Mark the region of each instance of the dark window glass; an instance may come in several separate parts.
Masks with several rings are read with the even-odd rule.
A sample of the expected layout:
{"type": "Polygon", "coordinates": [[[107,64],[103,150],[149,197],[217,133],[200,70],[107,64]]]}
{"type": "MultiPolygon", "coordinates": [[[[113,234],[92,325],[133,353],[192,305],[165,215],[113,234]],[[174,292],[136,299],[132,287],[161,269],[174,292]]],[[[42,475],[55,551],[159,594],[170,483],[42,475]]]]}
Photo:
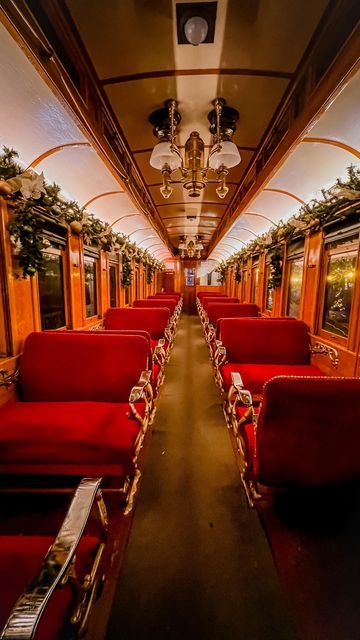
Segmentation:
{"type": "Polygon", "coordinates": [[[55,329],[65,326],[66,322],[65,315],[64,288],[63,278],[62,257],[60,250],[55,249],[48,252],[44,252],[44,270],[38,273],[41,324],[42,330],[55,329]]]}
{"type": "Polygon", "coordinates": [[[291,261],[290,265],[288,286],[288,290],[287,305],[286,314],[293,317],[298,318],[300,314],[300,306],[302,283],[304,261],[302,257],[301,259],[291,261]]]}
{"type": "Polygon", "coordinates": [[[193,268],[185,268],[185,286],[194,286],[195,284],[195,269],[193,268]]]}
{"type": "Polygon", "coordinates": [[[114,266],[110,266],[109,271],[110,294],[110,307],[116,307],[117,305],[117,288],[116,267],[114,266]]]}
{"type": "Polygon", "coordinates": [[[347,337],[349,330],[349,323],[355,280],[356,260],[357,252],[355,248],[354,250],[329,256],[326,282],[325,297],[322,328],[332,333],[340,336],[347,337]]]}
{"type": "Polygon", "coordinates": [[[257,299],[258,289],[259,271],[259,267],[256,267],[252,269],[252,273],[251,294],[251,301],[252,303],[256,303],[257,299]]]}
{"type": "Polygon", "coordinates": [[[94,258],[86,257],[84,258],[85,272],[85,293],[86,313],[86,317],[91,317],[97,314],[97,309],[96,282],[96,261],[94,258]]]}

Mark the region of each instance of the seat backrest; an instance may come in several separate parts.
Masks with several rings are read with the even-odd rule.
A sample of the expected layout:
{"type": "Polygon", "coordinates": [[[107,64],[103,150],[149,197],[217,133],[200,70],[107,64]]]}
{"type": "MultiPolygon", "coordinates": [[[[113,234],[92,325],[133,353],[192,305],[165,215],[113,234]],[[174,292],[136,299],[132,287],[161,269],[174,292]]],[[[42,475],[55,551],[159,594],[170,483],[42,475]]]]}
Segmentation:
{"type": "Polygon", "coordinates": [[[227,294],[215,292],[207,292],[201,291],[203,292],[198,292],[197,296],[200,301],[201,302],[203,298],[208,297],[220,298],[224,298],[228,297],[227,294]]]}
{"type": "Polygon", "coordinates": [[[168,324],[170,316],[170,311],[166,308],[151,308],[146,309],[138,308],[118,308],[112,307],[107,310],[104,319],[104,326],[106,330],[140,330],[147,331],[153,340],[157,340],[163,338],[165,329],[168,324]]]}
{"type": "MultiPolygon", "coordinates": [[[[174,296],[179,300],[181,299],[182,295],[181,293],[177,292],[159,292],[154,295],[157,297],[163,296],[164,297],[174,297],[174,296]]],[[[148,298],[152,298],[155,296],[148,296],[148,298]]]]}
{"type": "MultiPolygon", "coordinates": [[[[77,335],[79,333],[90,335],[111,335],[109,334],[116,335],[138,335],[142,336],[147,340],[149,348],[149,363],[152,362],[151,337],[149,332],[142,330],[131,329],[107,330],[103,329],[99,330],[91,331],[85,329],[76,330],[77,335]]],[[[68,335],[72,331],[64,331],[68,335]]]]}
{"type": "Polygon", "coordinates": [[[26,338],[20,364],[20,390],[22,401],[82,401],[127,402],[132,387],[138,382],[141,372],[148,368],[148,342],[143,336],[131,335],[98,335],[94,332],[88,335],[70,331],[68,336],[63,332],[34,332],[26,338]]]}
{"type": "Polygon", "coordinates": [[[202,300],[202,305],[205,311],[207,312],[208,306],[210,304],[219,303],[230,304],[239,303],[239,299],[235,297],[218,297],[220,298],[214,297],[204,297],[202,300]]]}
{"type": "Polygon", "coordinates": [[[175,294],[167,294],[167,296],[161,295],[163,294],[159,294],[157,295],[149,296],[148,295],[147,300],[155,300],[170,299],[175,300],[177,305],[180,298],[175,294]]]}
{"type": "Polygon", "coordinates": [[[257,317],[259,314],[259,308],[256,304],[234,303],[212,302],[208,304],[207,312],[209,323],[216,327],[217,321],[221,318],[244,317],[257,317]]]}
{"type": "Polygon", "coordinates": [[[220,338],[227,351],[227,361],[232,362],[254,364],[308,364],[310,360],[310,340],[306,324],[302,321],[291,319],[243,318],[225,318],[221,321],[220,338]]]}
{"type": "Polygon", "coordinates": [[[255,473],[259,482],[269,486],[300,487],[333,485],[360,480],[360,378],[335,378],[277,377],[268,381],[264,387],[264,394],[257,427],[256,440],[255,473]]]}
{"type": "Polygon", "coordinates": [[[144,307],[151,308],[168,308],[172,316],[176,308],[177,304],[176,300],[169,298],[165,298],[149,300],[143,299],[133,300],[133,307],[136,308],[140,307],[140,308],[144,307]]]}

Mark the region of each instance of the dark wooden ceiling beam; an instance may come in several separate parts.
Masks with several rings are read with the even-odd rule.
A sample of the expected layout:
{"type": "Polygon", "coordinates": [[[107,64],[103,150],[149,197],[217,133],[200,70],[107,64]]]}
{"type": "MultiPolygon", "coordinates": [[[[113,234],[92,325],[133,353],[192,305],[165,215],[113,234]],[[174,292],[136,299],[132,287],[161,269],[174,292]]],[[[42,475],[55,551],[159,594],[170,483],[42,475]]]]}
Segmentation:
{"type": "MultiPolygon", "coordinates": [[[[153,150],[153,146],[148,148],[132,150],[133,155],[139,154],[146,153],[151,153],[153,150]]],[[[245,146],[237,145],[237,148],[241,151],[246,151],[253,152],[257,150],[257,147],[249,146],[245,146]]],[[[213,146],[209,144],[205,144],[204,147],[209,149],[213,146]]],[[[177,145],[178,149],[182,149],[186,146],[184,145],[177,145]]],[[[156,143],[156,140],[154,140],[154,147],[156,143]]]]}
{"type": "Polygon", "coordinates": [[[100,80],[102,86],[106,86],[111,85],[148,79],[187,76],[193,76],[214,75],[219,76],[227,75],[260,77],[288,79],[292,79],[294,74],[290,72],[276,70],[243,68],[208,68],[204,69],[184,69],[158,70],[117,76],[106,78],[100,80]]]}

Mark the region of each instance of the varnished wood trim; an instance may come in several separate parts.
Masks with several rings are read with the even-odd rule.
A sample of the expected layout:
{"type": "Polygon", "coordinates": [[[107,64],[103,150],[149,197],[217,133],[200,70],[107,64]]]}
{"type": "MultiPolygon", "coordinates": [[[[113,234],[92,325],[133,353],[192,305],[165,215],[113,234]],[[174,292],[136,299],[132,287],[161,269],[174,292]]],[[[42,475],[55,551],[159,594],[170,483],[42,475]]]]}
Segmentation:
{"type": "Polygon", "coordinates": [[[309,143],[316,143],[325,144],[339,148],[354,155],[356,158],[360,159],[360,151],[349,145],[343,142],[342,141],[318,137],[306,137],[300,142],[309,143]]]}
{"type": "Polygon", "coordinates": [[[68,143],[57,146],[47,150],[37,157],[29,164],[27,168],[34,168],[44,160],[58,152],[63,150],[67,148],[91,147],[90,142],[77,142],[73,143],[68,143]]]}
{"type": "MultiPolygon", "coordinates": [[[[205,219],[214,220],[218,220],[222,218],[222,216],[212,216],[204,214],[203,216],[202,212],[199,216],[199,220],[205,219]]],[[[182,216],[169,216],[163,217],[162,215],[162,221],[167,220],[184,219],[184,215],[180,215],[182,216]]]]}
{"type": "MultiPolygon", "coordinates": [[[[147,184],[148,188],[155,187],[160,187],[164,184],[162,182],[158,182],[158,183],[147,184]]],[[[232,182],[227,180],[226,182],[227,186],[232,185],[237,186],[238,184],[238,182],[232,182]]],[[[218,184],[218,180],[209,180],[208,179],[207,184],[218,184]]],[[[175,184],[182,184],[182,181],[180,180],[173,180],[170,182],[174,185],[175,184]]]]}
{"type": "Polygon", "coordinates": [[[288,196],[294,199],[300,203],[301,204],[305,206],[306,202],[291,192],[285,190],[273,188],[264,188],[263,191],[266,192],[272,192],[277,193],[288,196]]]}
{"type": "Polygon", "coordinates": [[[163,203],[155,205],[159,208],[160,207],[176,206],[178,205],[185,206],[191,206],[193,207],[198,204],[201,205],[208,205],[223,206],[227,206],[227,203],[215,201],[199,201],[197,200],[193,202],[186,202],[182,201],[178,202],[163,203]]]}
{"type": "Polygon", "coordinates": [[[198,69],[184,69],[158,70],[111,77],[100,80],[101,86],[111,85],[141,80],[150,79],[185,76],[214,75],[218,76],[223,75],[250,76],[257,77],[266,77],[287,79],[288,80],[293,78],[293,73],[283,71],[263,69],[237,68],[212,68],[198,69]]]}
{"type": "Polygon", "coordinates": [[[95,196],[86,202],[83,206],[83,208],[86,208],[87,207],[95,201],[101,198],[111,195],[116,195],[124,193],[124,190],[118,190],[116,191],[104,192],[95,196]]]}

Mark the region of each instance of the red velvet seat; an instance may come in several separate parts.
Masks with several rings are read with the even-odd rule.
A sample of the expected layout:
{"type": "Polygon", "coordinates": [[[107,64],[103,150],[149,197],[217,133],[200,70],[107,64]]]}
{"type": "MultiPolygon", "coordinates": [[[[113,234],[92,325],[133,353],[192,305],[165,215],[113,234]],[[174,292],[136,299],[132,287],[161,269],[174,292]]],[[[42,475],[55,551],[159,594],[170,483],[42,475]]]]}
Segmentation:
{"type": "MultiPolygon", "coordinates": [[[[1,408],[0,437],[1,448],[0,463],[0,473],[15,473],[50,474],[65,473],[83,476],[90,475],[104,475],[121,476],[131,468],[140,428],[138,423],[129,417],[129,403],[95,402],[88,401],[78,402],[42,402],[15,402],[6,404],[1,408]]],[[[136,407],[140,413],[144,415],[144,405],[136,407]]]]}
{"type": "Polygon", "coordinates": [[[177,293],[172,293],[168,292],[170,293],[158,293],[154,295],[151,295],[147,296],[147,299],[161,299],[165,297],[166,298],[172,298],[176,300],[178,303],[181,299],[181,294],[177,293]]]}
{"type": "Polygon", "coordinates": [[[133,308],[167,308],[170,312],[170,317],[174,314],[177,304],[176,300],[169,298],[161,297],[161,299],[155,299],[151,300],[143,299],[133,300],[133,308]]]}
{"type": "Polygon", "coordinates": [[[31,333],[26,340],[20,363],[19,392],[22,402],[9,403],[0,407],[0,469],[2,473],[81,475],[92,473],[120,477],[123,471],[134,467],[137,451],[138,438],[142,438],[149,420],[150,412],[145,383],[141,386],[139,379],[142,373],[147,370],[149,349],[148,341],[143,336],[127,335],[105,335],[53,332],[31,333]],[[133,405],[129,403],[130,392],[135,393],[132,401],[133,405]]]}
{"type": "Polygon", "coordinates": [[[299,488],[324,487],[360,481],[360,379],[352,378],[327,378],[281,377],[269,379],[264,388],[264,395],[257,422],[256,433],[253,426],[240,426],[240,436],[242,440],[247,464],[246,477],[264,486],[290,489],[299,488]]]}
{"type": "Polygon", "coordinates": [[[163,338],[170,319],[170,311],[166,308],[149,308],[145,309],[139,308],[109,308],[105,314],[104,323],[105,330],[143,330],[148,332],[151,336],[151,340],[156,341],[163,338]]]}
{"type": "Polygon", "coordinates": [[[197,297],[200,301],[205,297],[219,297],[217,298],[224,297],[228,297],[227,294],[223,293],[215,292],[203,291],[201,291],[197,293],[197,297]]]}
{"type": "Polygon", "coordinates": [[[204,297],[202,300],[202,304],[203,310],[207,315],[208,305],[211,304],[220,303],[224,304],[228,304],[239,303],[239,299],[235,297],[204,297]]]}
{"type": "Polygon", "coordinates": [[[275,375],[301,375],[318,376],[323,374],[318,368],[310,363],[310,339],[306,325],[301,321],[290,319],[233,318],[221,320],[221,341],[226,350],[226,356],[217,364],[218,376],[225,391],[229,391],[231,384],[231,372],[240,373],[244,388],[256,395],[261,394],[263,385],[267,380],[275,375]]]}
{"type": "Polygon", "coordinates": [[[249,317],[255,317],[259,316],[259,308],[256,304],[238,303],[227,303],[223,302],[213,302],[209,303],[207,309],[208,321],[216,330],[217,323],[219,319],[224,318],[249,317]]]}

